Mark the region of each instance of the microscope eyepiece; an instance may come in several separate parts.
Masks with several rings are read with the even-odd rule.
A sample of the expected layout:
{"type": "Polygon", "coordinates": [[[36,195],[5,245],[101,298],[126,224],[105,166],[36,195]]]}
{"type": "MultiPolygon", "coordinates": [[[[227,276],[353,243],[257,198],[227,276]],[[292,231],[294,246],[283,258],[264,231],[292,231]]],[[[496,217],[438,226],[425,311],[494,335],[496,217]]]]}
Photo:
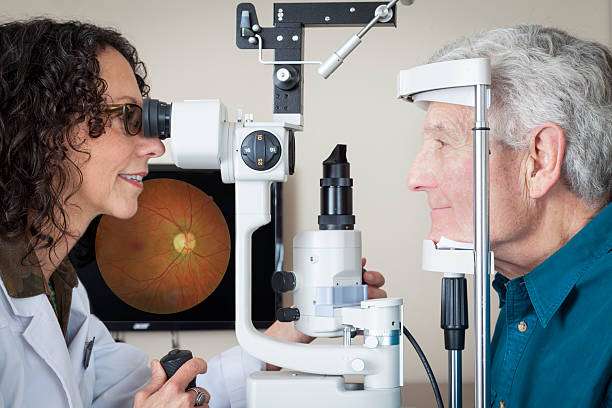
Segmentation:
{"type": "Polygon", "coordinates": [[[346,155],[346,145],[338,144],[327,159],[323,163],[323,177],[320,181],[321,191],[321,214],[318,219],[319,226],[320,230],[350,230],[354,229],[355,219],[352,206],[352,189],[353,181],[350,177],[350,164],[347,160],[346,155]]]}
{"type": "Polygon", "coordinates": [[[172,105],[156,99],[145,98],[143,102],[143,129],[145,137],[154,138],[158,138],[162,140],[170,137],[170,128],[172,105]]]}

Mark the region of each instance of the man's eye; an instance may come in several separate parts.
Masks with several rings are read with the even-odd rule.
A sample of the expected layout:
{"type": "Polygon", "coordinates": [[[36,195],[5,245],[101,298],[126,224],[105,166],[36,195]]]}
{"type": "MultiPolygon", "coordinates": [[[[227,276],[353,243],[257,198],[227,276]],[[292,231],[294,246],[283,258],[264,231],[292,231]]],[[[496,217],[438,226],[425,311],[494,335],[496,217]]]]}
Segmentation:
{"type": "Polygon", "coordinates": [[[440,147],[444,147],[448,145],[444,140],[439,139],[435,139],[435,141],[438,145],[440,147]]]}

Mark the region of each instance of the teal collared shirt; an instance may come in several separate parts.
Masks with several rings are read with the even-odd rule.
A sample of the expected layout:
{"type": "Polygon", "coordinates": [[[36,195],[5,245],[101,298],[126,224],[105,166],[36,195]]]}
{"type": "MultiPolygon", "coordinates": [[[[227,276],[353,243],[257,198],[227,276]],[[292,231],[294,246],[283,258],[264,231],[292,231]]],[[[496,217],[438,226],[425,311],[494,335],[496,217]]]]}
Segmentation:
{"type": "Polygon", "coordinates": [[[491,381],[491,399],[493,407],[519,408],[534,407],[612,407],[612,204],[608,204],[603,210],[559,250],[525,276],[510,280],[497,273],[493,285],[500,298],[500,312],[492,342],[491,381]]]}

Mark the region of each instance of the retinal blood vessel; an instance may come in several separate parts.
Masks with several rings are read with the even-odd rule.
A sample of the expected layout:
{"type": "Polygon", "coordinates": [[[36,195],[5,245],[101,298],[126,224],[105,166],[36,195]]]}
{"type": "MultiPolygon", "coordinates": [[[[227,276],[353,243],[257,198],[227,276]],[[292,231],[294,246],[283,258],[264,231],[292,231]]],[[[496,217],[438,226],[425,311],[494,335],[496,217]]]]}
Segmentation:
{"type": "Polygon", "coordinates": [[[228,267],[231,249],[229,229],[223,215],[211,197],[200,190],[180,180],[162,179],[145,180],[145,187],[139,198],[139,210],[132,219],[122,220],[107,216],[102,217],[96,235],[96,260],[104,281],[118,297],[131,306],[142,311],[159,314],[171,314],[189,309],[205,300],[219,285],[228,267]]]}

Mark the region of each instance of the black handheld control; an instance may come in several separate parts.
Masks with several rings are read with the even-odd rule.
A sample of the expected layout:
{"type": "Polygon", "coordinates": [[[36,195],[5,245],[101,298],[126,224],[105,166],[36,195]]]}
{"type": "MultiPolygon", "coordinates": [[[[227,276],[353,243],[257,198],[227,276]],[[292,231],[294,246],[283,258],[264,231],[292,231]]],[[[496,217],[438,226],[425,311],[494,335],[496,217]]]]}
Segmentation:
{"type": "MultiPolygon", "coordinates": [[[[165,372],[168,379],[174,375],[183,364],[194,357],[193,356],[190,350],[186,350],[173,349],[166,355],[159,360],[165,372]]],[[[187,388],[191,388],[196,386],[195,377],[189,384],[187,388]]]]}

